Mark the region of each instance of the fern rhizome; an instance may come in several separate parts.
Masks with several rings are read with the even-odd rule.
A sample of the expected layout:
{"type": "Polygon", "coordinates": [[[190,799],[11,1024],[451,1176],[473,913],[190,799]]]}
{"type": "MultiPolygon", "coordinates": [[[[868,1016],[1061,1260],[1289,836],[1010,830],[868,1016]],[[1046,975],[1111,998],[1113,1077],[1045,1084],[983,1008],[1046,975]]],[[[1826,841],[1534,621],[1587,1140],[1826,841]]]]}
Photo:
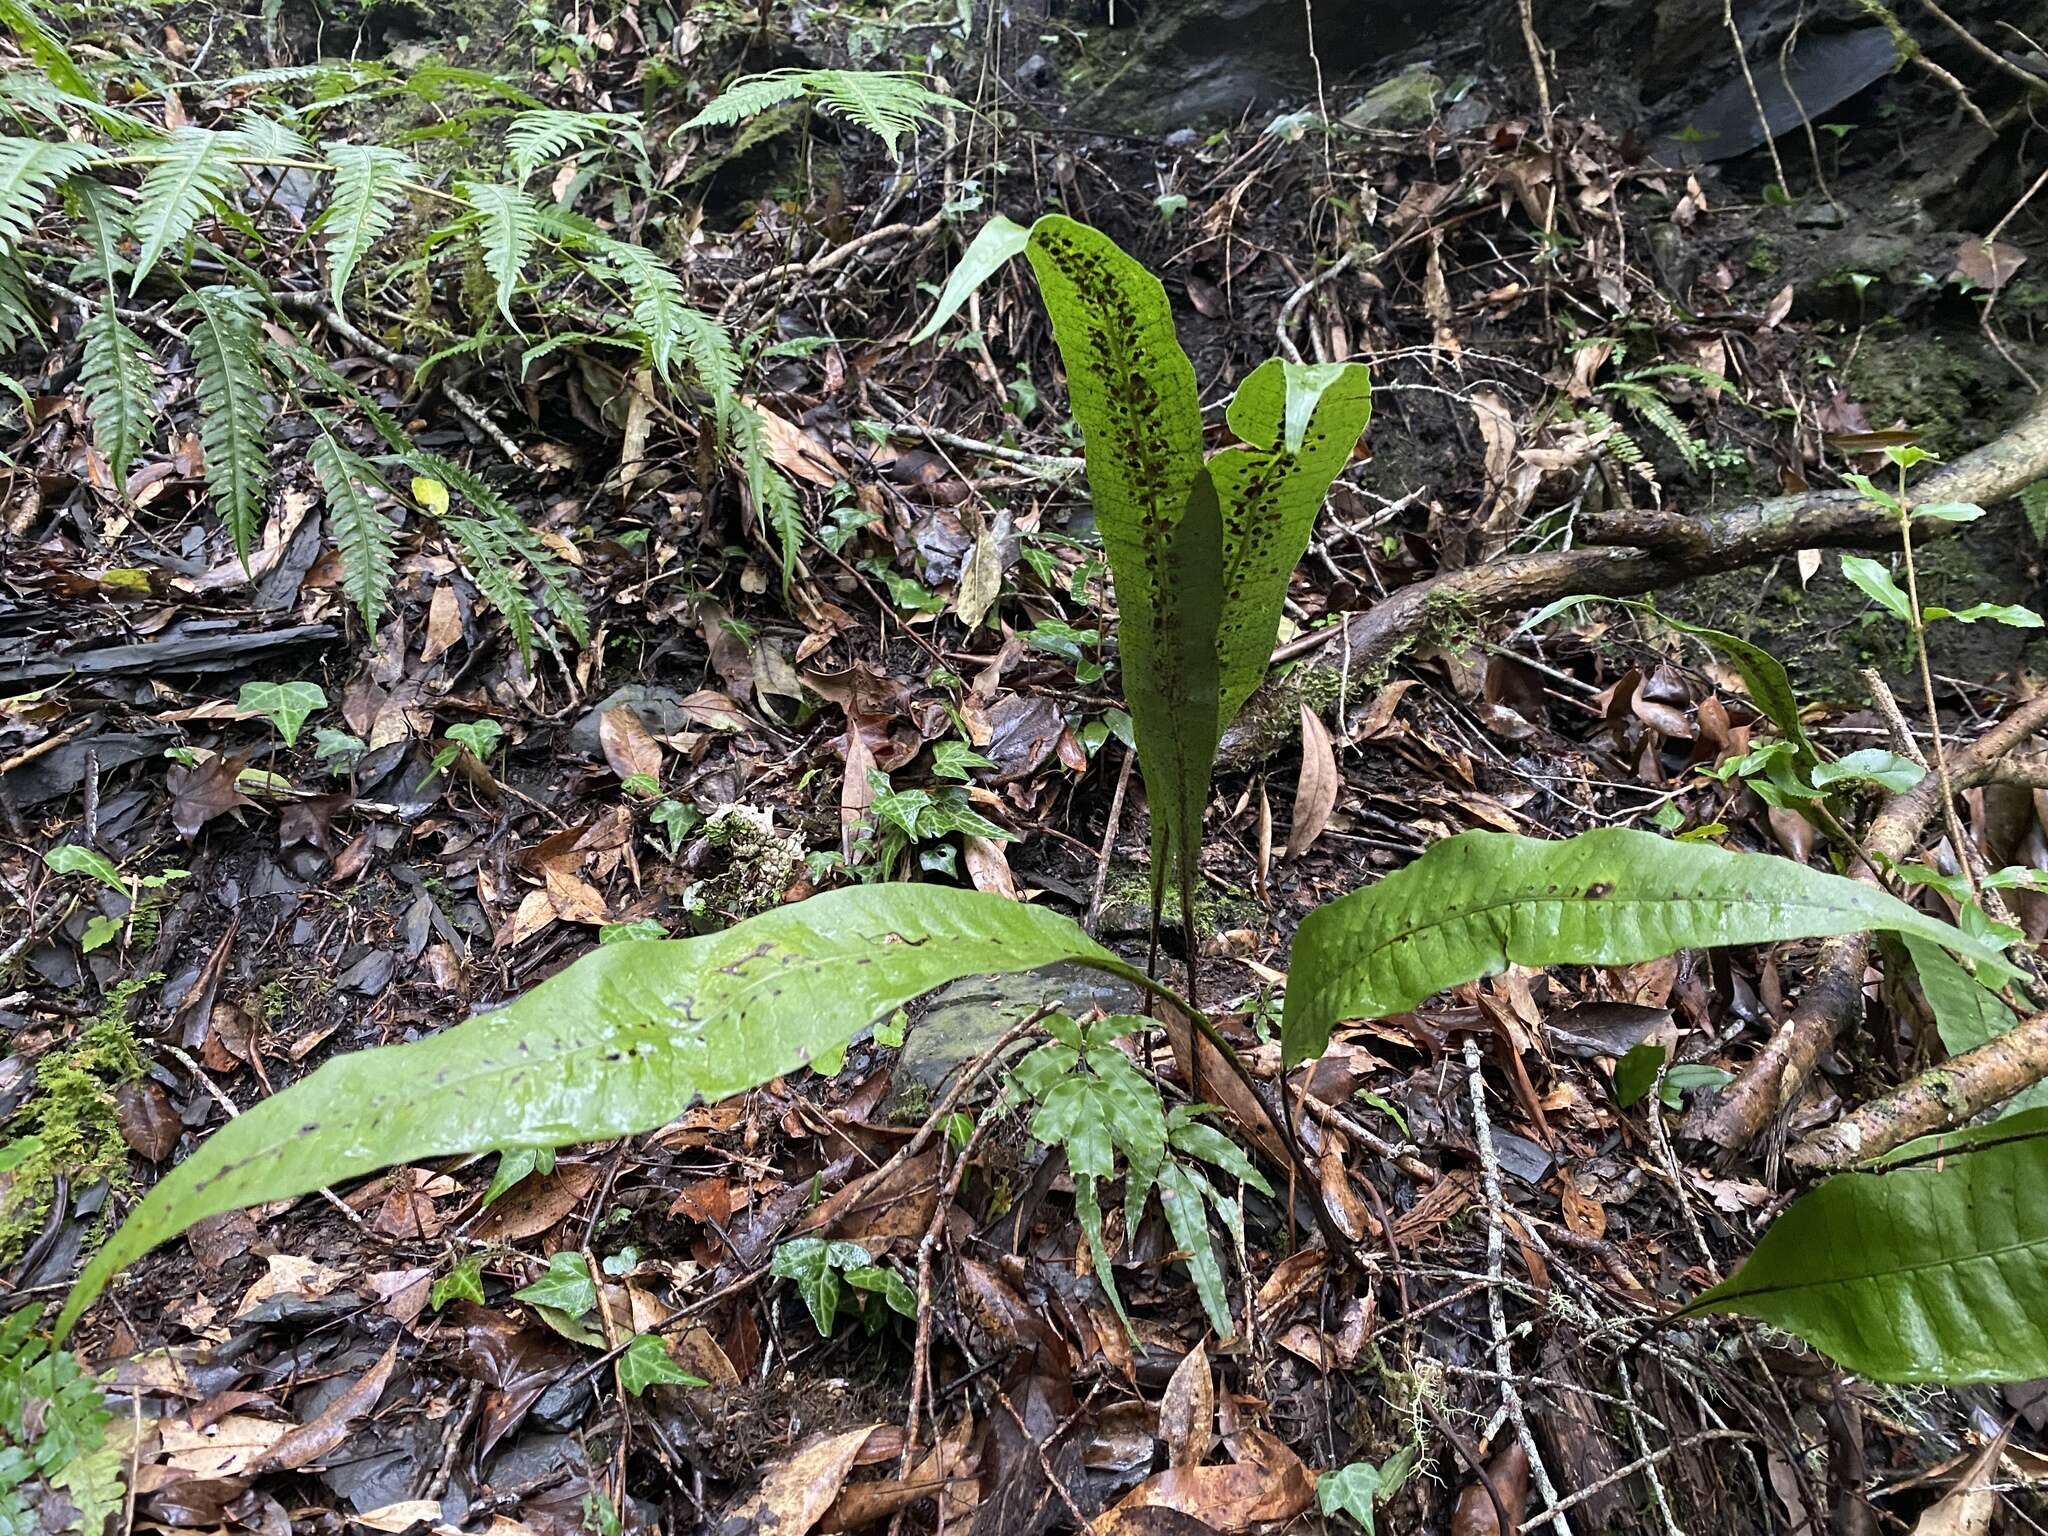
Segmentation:
{"type": "MultiPolygon", "coordinates": [[[[486,368],[528,391],[558,375],[624,409],[640,396],[704,440],[700,466],[727,461],[786,582],[799,557],[804,519],[797,489],[776,469],[745,383],[754,344],[702,307],[660,243],[661,220],[601,222],[576,211],[584,190],[628,184],[660,200],[639,115],[557,109],[492,76],[437,64],[404,76],[376,63],[327,63],[264,71],[176,90],[160,113],[114,106],[98,81],[45,28],[28,37],[12,38],[42,69],[0,76],[0,344],[69,335],[92,432],[88,479],[105,498],[124,505],[139,463],[170,451],[172,403],[192,403],[207,503],[244,563],[266,529],[282,440],[300,442],[350,607],[374,630],[389,600],[402,527],[435,529],[526,654],[560,632],[584,644],[590,624],[572,579],[573,547],[535,532],[492,478],[491,459],[524,458],[460,385],[464,370],[486,368]],[[490,442],[473,463],[423,449],[403,424],[415,398],[437,388],[490,442]],[[418,143],[369,142],[348,126],[350,109],[396,95],[434,102],[438,127],[418,143]],[[330,360],[337,350],[397,372],[397,394],[330,360]],[[319,251],[319,287],[305,285],[307,244],[319,251]]],[[[673,131],[715,129],[796,100],[881,137],[891,154],[957,104],[910,76],[817,69],[745,78],[673,131]]],[[[24,406],[30,391],[5,377],[24,406]]]]}

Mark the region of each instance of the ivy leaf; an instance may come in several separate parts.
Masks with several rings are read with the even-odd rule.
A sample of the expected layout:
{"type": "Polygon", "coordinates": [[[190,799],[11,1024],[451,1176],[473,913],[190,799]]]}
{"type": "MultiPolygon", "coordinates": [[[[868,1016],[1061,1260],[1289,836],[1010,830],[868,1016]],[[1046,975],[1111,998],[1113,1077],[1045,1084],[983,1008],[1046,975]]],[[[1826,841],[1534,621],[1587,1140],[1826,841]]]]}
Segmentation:
{"type": "Polygon", "coordinates": [[[484,1196],[483,1206],[487,1208],[527,1178],[537,1173],[546,1176],[554,1171],[556,1157],[553,1149],[520,1148],[501,1153],[491,1181],[484,1196]]]}
{"type": "Polygon", "coordinates": [[[303,723],[313,713],[327,707],[328,699],[321,687],[308,681],[298,680],[283,683],[255,682],[243,684],[237,702],[237,710],[260,715],[271,722],[287,746],[295,746],[303,723]]]}
{"type": "Polygon", "coordinates": [[[434,1282],[429,1291],[429,1307],[437,1313],[450,1300],[470,1301],[480,1305],[485,1301],[481,1280],[481,1255],[472,1254],[467,1256],[446,1275],[434,1282]]]}
{"type": "Polygon", "coordinates": [[[1896,584],[1888,569],[1878,561],[1856,555],[1843,555],[1841,562],[1843,574],[1873,600],[1903,622],[1912,623],[1912,609],[1908,597],[1896,584]]]}
{"type": "Polygon", "coordinates": [[[597,1299],[596,1286],[582,1254],[563,1250],[551,1256],[547,1270],[531,1284],[513,1293],[512,1299],[554,1309],[572,1320],[580,1318],[595,1307],[597,1299]]]}
{"type": "Polygon", "coordinates": [[[870,1253],[860,1245],[850,1242],[811,1237],[788,1240],[777,1247],[771,1263],[771,1274],[794,1282],[822,1337],[830,1336],[839,1305],[842,1271],[867,1269],[873,1265],[870,1253]]]}
{"type": "Polygon", "coordinates": [[[658,1334],[640,1333],[629,1341],[617,1362],[620,1385],[635,1398],[642,1396],[650,1387],[663,1385],[696,1388],[708,1386],[707,1382],[684,1371],[676,1365],[664,1340],[658,1334]]]}

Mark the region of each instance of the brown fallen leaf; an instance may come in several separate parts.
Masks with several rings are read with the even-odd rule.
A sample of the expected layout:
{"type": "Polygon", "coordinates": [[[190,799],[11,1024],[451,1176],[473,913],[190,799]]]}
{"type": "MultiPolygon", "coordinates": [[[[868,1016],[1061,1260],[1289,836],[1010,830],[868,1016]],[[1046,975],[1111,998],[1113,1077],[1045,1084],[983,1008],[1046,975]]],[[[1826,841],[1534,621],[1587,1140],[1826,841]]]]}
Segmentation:
{"type": "Polygon", "coordinates": [[[1237,1462],[1223,1466],[1174,1467],[1139,1484],[1116,1505],[1118,1511],[1161,1507],[1194,1517],[1223,1533],[1244,1532],[1261,1525],[1291,1520],[1308,1508],[1314,1497],[1314,1479],[1294,1452],[1265,1431],[1245,1428],[1236,1437],[1244,1456],[1237,1462]]]}
{"type": "Polygon", "coordinates": [[[193,767],[173,766],[166,776],[166,787],[171,797],[171,812],[174,828],[187,839],[195,839],[203,826],[215,817],[257,804],[239,792],[235,782],[247,759],[217,755],[193,767]]]}
{"type": "MultiPolygon", "coordinates": [[[[1488,1479],[1514,1525],[1519,1526],[1530,1487],[1530,1467],[1527,1455],[1518,1442],[1511,1441],[1491,1458],[1487,1466],[1488,1479]]],[[[1450,1528],[1451,1536],[1501,1536],[1498,1515],[1486,1482],[1474,1479],[1461,1492],[1454,1510],[1450,1528]]]]}
{"type": "Polygon", "coordinates": [[[600,744],[608,764],[621,780],[642,776],[659,780],[663,763],[663,751],[630,705],[619,705],[605,712],[599,723],[600,744]]]}
{"type": "Polygon", "coordinates": [[[717,1536],[749,1536],[753,1533],[776,1536],[806,1536],[836,1499],[875,1425],[869,1425],[816,1440],[771,1466],[755,1491],[730,1508],[716,1526],[717,1536]]]}
{"type": "Polygon", "coordinates": [[[420,660],[424,663],[435,661],[463,640],[464,634],[459,601],[453,586],[445,582],[436,586],[430,602],[420,660]]]}
{"type": "Polygon", "coordinates": [[[1197,1518],[1177,1510],[1151,1506],[1124,1508],[1120,1506],[1097,1518],[1090,1526],[1091,1536],[1215,1536],[1216,1528],[1197,1518]]]}
{"type": "Polygon", "coordinates": [[[962,834],[963,859],[975,890],[1002,895],[1012,900],[1022,900],[1021,894],[1008,861],[1004,842],[972,834],[962,834]]]}
{"type": "Polygon", "coordinates": [[[183,1132],[183,1124],[164,1089],[152,1081],[145,1080],[139,1083],[122,1085],[115,1090],[116,1122],[124,1141],[139,1155],[152,1162],[163,1162],[174,1152],[183,1132]]]}
{"type": "Polygon", "coordinates": [[[1303,754],[1295,796],[1293,818],[1283,856],[1285,860],[1291,861],[1303,855],[1327,826],[1335,805],[1341,780],[1330,735],[1317,712],[1304,702],[1300,708],[1302,748],[1303,754]]]}
{"type": "Polygon", "coordinates": [[[259,1472],[294,1470],[324,1457],[343,1443],[354,1424],[374,1410],[391,1377],[398,1348],[396,1340],[379,1359],[308,1424],[295,1428],[272,1444],[251,1469],[259,1472]]]}
{"type": "Polygon", "coordinates": [[[744,402],[757,413],[762,423],[762,445],[771,460],[788,475],[827,488],[854,478],[829,451],[809,438],[800,428],[758,402],[749,399],[744,402]]]}
{"type": "Polygon", "coordinates": [[[1954,1487],[1921,1515],[1914,1527],[1913,1536],[1988,1536],[2000,1500],[1997,1490],[1999,1463],[2005,1451],[2010,1429],[2001,1432],[1960,1474],[1954,1487]]]}
{"type": "Polygon", "coordinates": [[[291,1425],[240,1414],[230,1414],[200,1428],[194,1428],[189,1419],[163,1420],[157,1428],[166,1463],[173,1468],[207,1478],[232,1478],[255,1467],[262,1458],[293,1429],[291,1425]]]}
{"type": "Polygon", "coordinates": [[[1953,274],[1992,292],[2002,289],[2028,258],[2025,252],[2007,243],[1970,237],[1962,241],[1956,251],[1953,274]]]}
{"type": "Polygon", "coordinates": [[[1159,1407],[1159,1433],[1166,1446],[1169,1468],[1197,1466],[1206,1459],[1214,1443],[1215,1407],[1213,1378],[1205,1347],[1199,1344],[1184,1356],[1169,1381],[1159,1407]]]}
{"type": "Polygon", "coordinates": [[[561,1164],[553,1175],[526,1178],[504,1194],[473,1224],[469,1235],[483,1241],[513,1242],[535,1237],[554,1228],[583,1202],[597,1181],[597,1168],[588,1164],[561,1164]]]}

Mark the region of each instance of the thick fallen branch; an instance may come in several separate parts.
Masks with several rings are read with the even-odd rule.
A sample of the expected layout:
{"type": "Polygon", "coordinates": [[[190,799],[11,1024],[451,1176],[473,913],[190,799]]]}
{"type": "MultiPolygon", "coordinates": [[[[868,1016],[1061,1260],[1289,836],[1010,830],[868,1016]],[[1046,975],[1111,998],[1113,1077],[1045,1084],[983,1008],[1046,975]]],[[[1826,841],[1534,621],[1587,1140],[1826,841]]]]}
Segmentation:
{"type": "Polygon", "coordinates": [[[1787,1156],[1796,1167],[1831,1169],[1887,1153],[1918,1137],[1958,1126],[2004,1103],[2048,1075],[2048,1014],[2041,1014],[1966,1053],[1928,1069],[1883,1098],[1863,1106],[1794,1147],[1787,1156]]]}
{"type": "MultiPolygon", "coordinates": [[[[1859,1015],[1870,944],[1868,934],[1849,934],[1823,941],[1796,1008],[1719,1099],[1692,1112],[1684,1124],[1684,1135],[1737,1152],[1749,1146],[1782,1107],[1793,1102],[1810,1077],[1820,1057],[1846,1024],[1859,1015]]],[[[1906,861],[1941,810],[1940,782],[1930,774],[1910,791],[1889,797],[1864,836],[1863,846],[1874,859],[1906,861]]],[[[2004,758],[2030,736],[2048,726],[2048,695],[2024,703],[1980,738],[1951,754],[1950,780],[1958,791],[1996,778],[2004,758]]],[[[1876,886],[1876,878],[1866,866],[1855,877],[1876,886]]]]}
{"type": "MultiPolygon", "coordinates": [[[[1694,518],[1672,513],[1628,512],[1579,520],[1581,549],[1495,559],[1403,588],[1341,627],[1301,637],[1276,651],[1275,661],[1298,657],[1345,640],[1352,676],[1375,674],[1432,631],[1463,629],[1530,611],[1574,593],[1629,597],[1813,548],[1889,549],[1898,543],[1897,515],[1844,489],[1769,499],[1694,518]]],[[[2048,474],[2048,395],[2003,435],[1915,485],[1915,501],[1961,501],[1992,505],[2048,474]]],[[[1962,524],[1915,526],[1916,543],[1954,533],[1962,524]]]]}

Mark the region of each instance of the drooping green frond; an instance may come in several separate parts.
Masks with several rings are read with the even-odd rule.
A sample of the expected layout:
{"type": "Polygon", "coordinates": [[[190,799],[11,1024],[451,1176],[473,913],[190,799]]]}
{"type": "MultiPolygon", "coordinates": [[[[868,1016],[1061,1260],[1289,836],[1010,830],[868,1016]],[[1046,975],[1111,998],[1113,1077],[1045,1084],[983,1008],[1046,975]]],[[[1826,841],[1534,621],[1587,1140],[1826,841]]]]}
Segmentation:
{"type": "Polygon", "coordinates": [[[11,349],[38,328],[39,320],[29,296],[24,274],[16,259],[11,256],[0,256],[0,348],[11,349]]]}
{"type": "Polygon", "coordinates": [[[415,167],[407,155],[380,145],[330,142],[322,147],[336,170],[330,203],[313,227],[328,239],[329,291],[336,311],[342,311],[344,290],[359,261],[392,226],[403,192],[403,183],[415,175],[415,167]]]}
{"type": "Polygon", "coordinates": [[[497,302],[506,319],[514,324],[510,303],[542,227],[540,211],[522,189],[508,184],[469,182],[462,187],[464,197],[478,218],[478,236],[486,269],[497,284],[497,302]]]}
{"type": "Polygon", "coordinates": [[[112,137],[123,140],[155,135],[161,130],[140,117],[62,88],[49,75],[11,70],[0,76],[0,108],[22,122],[35,118],[62,132],[68,129],[76,116],[83,116],[112,137]]]}
{"type": "Polygon", "coordinates": [[[40,214],[51,187],[91,163],[96,157],[95,150],[83,145],[8,137],[0,139],[0,254],[11,252],[16,241],[26,235],[40,214]]]}
{"type": "Polygon", "coordinates": [[[644,156],[644,146],[637,123],[627,115],[611,113],[583,113],[553,109],[518,113],[507,133],[506,147],[515,181],[522,183],[540,166],[602,141],[616,139],[644,156]]]}
{"type": "Polygon", "coordinates": [[[939,113],[964,107],[958,100],[931,89],[917,76],[905,72],[819,69],[815,70],[781,70],[738,80],[683,125],[682,129],[730,125],[791,100],[806,96],[828,115],[866,129],[882,139],[892,157],[900,158],[901,140],[939,122],[939,113]]]}
{"type": "Polygon", "coordinates": [[[536,536],[516,510],[481,476],[443,457],[418,448],[408,448],[407,458],[420,472],[438,480],[463,498],[477,515],[475,521],[488,525],[510,557],[524,560],[537,579],[545,607],[580,646],[590,638],[588,609],[569,583],[569,567],[536,536]]]}
{"type": "Polygon", "coordinates": [[[73,95],[97,102],[99,93],[91,79],[25,0],[0,0],[0,22],[15,38],[22,48],[46,73],[55,85],[73,95]]]}
{"type": "Polygon", "coordinates": [[[440,523],[456,540],[462,555],[463,567],[485,599],[504,616],[523,660],[530,661],[535,624],[535,609],[514,567],[515,557],[500,529],[475,519],[451,516],[440,523]]]}
{"type": "Polygon", "coordinates": [[[133,224],[142,242],[129,292],[137,291],[162,254],[187,238],[204,215],[221,204],[228,191],[241,177],[236,157],[247,152],[242,136],[188,125],[177,130],[161,144],[162,159],[148,170],[141,188],[133,224]]]}
{"type": "Polygon", "coordinates": [[[738,359],[718,322],[688,306],[682,282],[660,259],[647,249],[607,238],[598,246],[599,254],[628,287],[635,327],[643,338],[647,360],[661,378],[670,379],[678,350],[702,371],[707,360],[712,368],[703,379],[721,413],[727,410],[738,383],[738,359]]]}
{"type": "Polygon", "coordinates": [[[434,369],[452,358],[474,355],[516,340],[509,333],[486,332],[479,335],[462,339],[439,349],[425,357],[415,371],[411,383],[412,390],[417,391],[424,389],[434,369]]]}
{"type": "Polygon", "coordinates": [[[309,141],[281,120],[246,108],[236,116],[236,129],[243,142],[243,152],[257,159],[279,161],[314,160],[315,153],[309,141]]]}
{"type": "Polygon", "coordinates": [[[147,344],[120,320],[113,304],[108,298],[87,323],[79,380],[90,409],[95,443],[108,462],[116,486],[125,485],[131,460],[145,443],[153,418],[154,360],[147,344]]]}
{"type": "Polygon", "coordinates": [[[679,132],[702,127],[731,126],[775,106],[807,96],[809,72],[791,69],[739,78],[679,127],[679,132]]]}
{"type": "Polygon", "coordinates": [[[813,95],[822,111],[870,131],[882,139],[892,158],[901,158],[901,140],[914,137],[920,129],[940,123],[939,113],[963,106],[953,98],[930,89],[915,75],[896,72],[825,70],[812,72],[810,84],[813,95]]]}
{"type": "Polygon", "coordinates": [[[384,609],[392,580],[394,525],[378,505],[378,492],[390,495],[373,465],[344,446],[335,435],[332,422],[323,415],[315,414],[321,432],[309,445],[308,457],[325,497],[329,534],[341,559],[343,590],[360,613],[367,628],[374,631],[384,609]]]}
{"type": "Polygon", "coordinates": [[[754,511],[774,534],[781,575],[781,588],[786,597],[797,564],[804,527],[802,504],[793,486],[774,466],[766,451],[760,415],[742,403],[731,414],[729,429],[734,448],[739,453],[754,511]]]}
{"type": "Polygon", "coordinates": [[[197,290],[176,306],[197,316],[190,334],[200,415],[200,440],[206,456],[208,485],[217,511],[233,537],[238,555],[245,560],[257,527],[270,468],[266,438],[269,410],[260,359],[260,314],[251,295],[239,288],[216,286],[197,290]]]}
{"type": "Polygon", "coordinates": [[[711,399],[720,421],[728,425],[735,412],[743,409],[738,396],[741,378],[741,359],[727,331],[716,319],[700,310],[686,307],[678,316],[677,342],[711,399]]]}

